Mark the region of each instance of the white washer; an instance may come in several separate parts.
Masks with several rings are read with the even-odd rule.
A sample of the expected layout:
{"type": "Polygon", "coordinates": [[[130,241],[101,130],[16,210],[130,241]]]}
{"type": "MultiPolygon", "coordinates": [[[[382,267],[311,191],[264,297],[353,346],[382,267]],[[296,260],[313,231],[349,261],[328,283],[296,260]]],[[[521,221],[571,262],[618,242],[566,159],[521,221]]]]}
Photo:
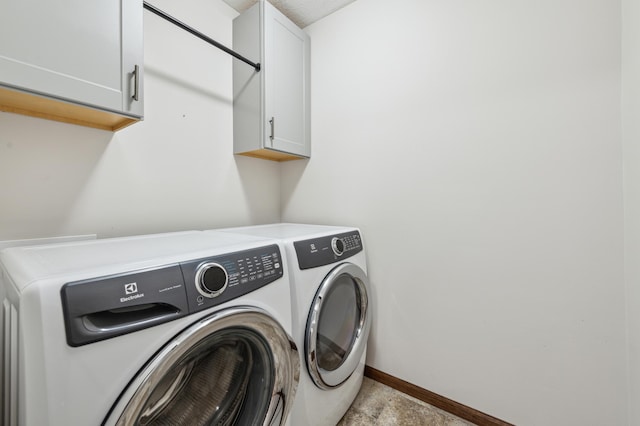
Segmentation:
{"type": "Polygon", "coordinates": [[[359,230],[355,228],[296,224],[276,224],[270,225],[224,229],[219,231],[273,238],[282,242],[287,253],[292,293],[293,336],[302,354],[302,362],[306,367],[300,378],[300,384],[291,414],[291,424],[295,426],[335,426],[354,400],[362,384],[367,342],[372,316],[364,246],[359,230]]]}
{"type": "Polygon", "coordinates": [[[3,387],[0,391],[0,421],[5,426],[159,425],[166,424],[283,425],[294,397],[299,373],[299,355],[291,338],[290,293],[288,275],[279,243],[259,238],[219,233],[186,232],[5,249],[0,254],[0,298],[3,314],[0,320],[3,387]]]}

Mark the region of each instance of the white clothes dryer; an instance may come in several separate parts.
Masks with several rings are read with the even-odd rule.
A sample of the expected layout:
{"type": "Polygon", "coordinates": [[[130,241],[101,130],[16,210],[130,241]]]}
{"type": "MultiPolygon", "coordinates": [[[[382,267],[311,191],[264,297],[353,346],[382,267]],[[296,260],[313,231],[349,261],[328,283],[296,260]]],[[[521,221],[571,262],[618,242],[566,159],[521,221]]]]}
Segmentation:
{"type": "Polygon", "coordinates": [[[0,254],[0,299],[2,305],[0,353],[2,357],[1,424],[7,426],[165,425],[284,425],[296,390],[299,373],[299,356],[292,340],[289,279],[279,243],[259,238],[219,233],[186,232],[5,249],[0,254]]]}
{"type": "Polygon", "coordinates": [[[283,243],[287,255],[291,282],[292,302],[293,336],[302,353],[302,362],[306,367],[300,378],[300,384],[291,414],[291,424],[295,426],[334,426],[346,412],[356,396],[362,384],[366,355],[367,342],[372,316],[365,250],[360,231],[356,228],[294,224],[276,224],[259,226],[223,229],[222,231],[277,239],[283,243]]]}

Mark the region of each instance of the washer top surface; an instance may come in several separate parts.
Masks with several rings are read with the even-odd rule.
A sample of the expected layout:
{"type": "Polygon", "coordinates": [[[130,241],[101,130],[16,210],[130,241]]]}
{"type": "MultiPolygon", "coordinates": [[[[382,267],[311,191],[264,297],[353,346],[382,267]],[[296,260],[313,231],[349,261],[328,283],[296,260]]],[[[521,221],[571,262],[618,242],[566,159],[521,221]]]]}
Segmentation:
{"type": "Polygon", "coordinates": [[[216,232],[187,231],[172,233],[116,238],[34,246],[8,248],[0,252],[0,261],[12,278],[19,292],[36,280],[91,270],[97,275],[109,272],[112,268],[127,269],[141,269],[197,257],[225,253],[262,245],[271,241],[263,237],[216,232]]]}
{"type": "Polygon", "coordinates": [[[320,235],[344,232],[355,229],[350,227],[317,225],[288,223],[273,224],[253,226],[221,229],[217,231],[257,236],[285,240],[293,240],[311,237],[316,235],[320,235]]]}

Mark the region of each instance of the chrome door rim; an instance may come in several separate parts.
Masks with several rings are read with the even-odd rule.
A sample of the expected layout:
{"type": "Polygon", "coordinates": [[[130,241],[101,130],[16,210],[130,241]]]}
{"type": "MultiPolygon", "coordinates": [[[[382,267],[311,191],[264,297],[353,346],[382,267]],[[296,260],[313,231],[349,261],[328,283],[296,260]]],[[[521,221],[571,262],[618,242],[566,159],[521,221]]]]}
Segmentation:
{"type": "Polygon", "coordinates": [[[297,348],[292,339],[277,321],[265,311],[257,307],[239,306],[214,313],[191,325],[166,344],[138,374],[127,389],[136,389],[121,413],[112,413],[112,417],[117,415],[116,426],[125,426],[134,424],[152,392],[175,363],[196,344],[208,336],[225,329],[241,327],[253,331],[264,339],[273,355],[274,381],[263,426],[272,425],[283,425],[291,408],[298,383],[300,362],[297,348]]]}
{"type": "Polygon", "coordinates": [[[308,319],[305,337],[305,354],[308,370],[313,381],[320,389],[331,389],[339,386],[351,376],[358,366],[362,355],[365,351],[371,323],[371,316],[369,310],[369,287],[367,275],[361,268],[351,263],[342,263],[334,268],[323,280],[313,300],[308,319]],[[349,275],[356,284],[358,289],[360,308],[360,316],[355,333],[355,338],[349,353],[340,366],[334,371],[323,370],[318,366],[317,357],[317,344],[319,321],[326,294],[341,275],[349,275]]]}

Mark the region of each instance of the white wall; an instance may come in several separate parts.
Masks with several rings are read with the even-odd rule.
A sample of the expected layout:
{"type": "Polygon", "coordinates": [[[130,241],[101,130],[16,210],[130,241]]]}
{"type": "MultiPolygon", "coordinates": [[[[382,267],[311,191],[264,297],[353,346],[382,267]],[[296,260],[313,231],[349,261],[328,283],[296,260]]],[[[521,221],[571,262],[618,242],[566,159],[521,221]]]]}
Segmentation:
{"type": "Polygon", "coordinates": [[[625,278],[627,294],[628,334],[629,348],[628,364],[629,372],[629,425],[640,425],[640,353],[640,190],[640,27],[640,0],[623,0],[622,5],[622,48],[622,113],[622,131],[624,167],[625,233],[625,278]]]}
{"type": "Polygon", "coordinates": [[[376,368],[510,422],[525,425],[626,425],[625,314],[624,310],[620,76],[621,2],[608,0],[477,1],[473,0],[360,0],[307,28],[312,40],[312,160],[291,163],[282,168],[283,220],[361,226],[366,243],[376,311],[367,363],[376,368]]]}
{"type": "MultiPolygon", "coordinates": [[[[145,11],[145,121],[114,133],[0,112],[0,240],[96,232],[102,237],[190,229],[197,229],[278,221],[280,216],[279,169],[277,163],[232,156],[232,90],[231,57],[150,13],[145,11]]],[[[153,4],[227,45],[231,45],[231,22],[238,13],[219,0],[193,0],[178,2],[156,0],[153,4]]]]}

